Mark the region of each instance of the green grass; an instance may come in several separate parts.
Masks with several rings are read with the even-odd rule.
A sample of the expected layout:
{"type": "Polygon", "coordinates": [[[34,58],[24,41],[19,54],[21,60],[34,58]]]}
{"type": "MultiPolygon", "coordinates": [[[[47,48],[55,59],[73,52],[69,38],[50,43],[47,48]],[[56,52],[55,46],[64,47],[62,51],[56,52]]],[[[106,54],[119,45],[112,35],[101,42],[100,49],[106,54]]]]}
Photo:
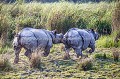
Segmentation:
{"type": "MultiPolygon", "coordinates": [[[[65,2],[53,3],[37,3],[34,2],[30,3],[24,3],[4,4],[1,9],[1,14],[6,17],[5,19],[5,23],[1,23],[3,24],[7,23],[9,24],[8,27],[13,27],[15,28],[16,26],[23,27],[25,26],[23,25],[31,25],[32,27],[39,28],[45,28],[50,30],[55,29],[56,29],[60,32],[64,32],[63,33],[68,30],[68,29],[72,27],[85,28],[98,28],[104,21],[108,24],[106,25],[111,25],[112,19],[112,12],[114,8],[114,3],[101,2],[99,3],[80,3],[82,4],[76,3],[65,2]],[[102,23],[97,23],[100,22],[102,23]]],[[[110,26],[109,26],[110,28],[112,27],[110,26]]],[[[11,29],[13,30],[15,29],[11,29]]]]}
{"type": "Polygon", "coordinates": [[[96,42],[96,47],[98,48],[102,48],[100,47],[104,48],[108,48],[115,47],[117,44],[118,48],[120,45],[120,41],[117,43],[114,42],[115,38],[116,37],[112,35],[108,35],[106,36],[101,36],[96,42]]]}
{"type": "MultiPolygon", "coordinates": [[[[106,28],[110,30],[111,30],[112,26],[112,13],[114,9],[115,5],[115,3],[114,2],[110,3],[105,2],[95,3],[73,3],[67,2],[43,3],[38,3],[34,2],[28,3],[16,3],[18,2],[11,4],[5,4],[1,5],[1,10],[0,15],[2,18],[0,21],[0,33],[2,33],[4,32],[7,33],[8,38],[5,39],[12,40],[16,31],[17,33],[21,28],[26,27],[43,28],[51,30],[55,29],[59,32],[65,33],[68,29],[72,27],[85,28],[93,28],[97,29],[100,33],[103,33],[103,30],[106,28]],[[7,31],[5,32],[4,29],[6,29],[7,27],[7,31]]],[[[108,36],[106,37],[104,36],[100,38],[100,40],[96,43],[98,43],[97,46],[100,47],[112,47],[114,46],[113,42],[113,38],[108,36]]],[[[8,42],[10,41],[5,41],[8,42]]]]}
{"type": "MultiPolygon", "coordinates": [[[[7,72],[1,71],[0,73],[0,77],[4,79],[5,78],[46,78],[61,79],[68,79],[66,78],[76,79],[85,78],[83,79],[91,78],[95,79],[99,78],[106,79],[110,79],[114,78],[115,79],[119,79],[120,75],[119,73],[120,69],[119,67],[120,65],[120,58],[117,63],[114,60],[112,54],[114,48],[108,49],[110,48],[106,48],[102,49],[103,48],[96,49],[96,51],[90,55],[88,56],[94,58],[93,62],[92,60],[92,66],[91,64],[87,66],[91,68],[87,68],[89,69],[85,71],[82,69],[81,68],[81,64],[79,63],[82,63],[80,59],[76,59],[76,54],[72,51],[71,50],[70,55],[71,59],[67,60],[63,60],[63,57],[65,53],[63,50],[59,49],[58,50],[58,46],[60,49],[62,45],[54,45],[54,48],[51,49],[56,51],[52,51],[52,53],[50,53],[48,57],[41,57],[41,64],[39,68],[38,69],[32,68],[30,68],[30,63],[27,57],[25,57],[23,52],[20,53],[20,62],[17,64],[12,64],[12,67],[14,67],[14,70],[8,71],[7,72]],[[103,58],[104,54],[106,54],[106,58],[105,59],[103,58]]],[[[10,63],[13,63],[14,58],[14,54],[10,54],[11,58],[9,59],[10,63]]],[[[85,55],[85,52],[84,53],[85,55]]]]}

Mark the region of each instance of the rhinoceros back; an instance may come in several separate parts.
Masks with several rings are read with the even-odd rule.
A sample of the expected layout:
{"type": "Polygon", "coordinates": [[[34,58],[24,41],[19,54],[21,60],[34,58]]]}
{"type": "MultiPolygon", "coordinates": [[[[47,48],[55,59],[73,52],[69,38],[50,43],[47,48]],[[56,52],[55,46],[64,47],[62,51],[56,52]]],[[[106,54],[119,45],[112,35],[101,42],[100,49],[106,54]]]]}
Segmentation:
{"type": "Polygon", "coordinates": [[[79,29],[77,30],[82,39],[83,44],[82,47],[83,50],[87,48],[89,45],[91,41],[91,37],[93,36],[89,35],[91,34],[86,31],[87,30],[82,29],[84,30],[79,29]]]}
{"type": "Polygon", "coordinates": [[[47,31],[40,29],[26,28],[22,30],[21,30],[19,34],[20,36],[20,41],[21,45],[28,49],[36,49],[39,45],[39,47],[44,48],[47,46],[52,46],[52,40],[50,36],[47,32],[47,31]]]}
{"type": "Polygon", "coordinates": [[[78,47],[82,48],[82,50],[86,49],[89,45],[91,41],[91,37],[92,37],[90,33],[83,29],[74,28],[70,29],[65,35],[66,39],[65,43],[66,41],[67,45],[69,45],[74,48],[78,47]]]}

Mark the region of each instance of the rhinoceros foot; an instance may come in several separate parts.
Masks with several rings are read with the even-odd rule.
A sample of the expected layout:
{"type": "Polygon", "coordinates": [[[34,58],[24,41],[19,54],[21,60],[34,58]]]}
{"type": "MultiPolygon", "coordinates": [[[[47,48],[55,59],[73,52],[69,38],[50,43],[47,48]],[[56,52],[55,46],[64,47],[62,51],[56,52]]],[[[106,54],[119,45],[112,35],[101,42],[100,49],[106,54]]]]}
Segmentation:
{"type": "Polygon", "coordinates": [[[19,58],[15,58],[14,61],[15,65],[16,64],[19,62],[19,58]]]}
{"type": "Polygon", "coordinates": [[[89,53],[92,53],[94,51],[91,49],[90,48],[89,53]]]}
{"type": "Polygon", "coordinates": [[[66,60],[70,59],[70,55],[64,55],[63,59],[66,60]]]}
{"type": "Polygon", "coordinates": [[[81,59],[87,58],[89,56],[87,55],[83,55],[82,54],[81,59]]]}
{"type": "Polygon", "coordinates": [[[46,53],[42,53],[43,58],[44,57],[47,57],[49,55],[46,53]]]}

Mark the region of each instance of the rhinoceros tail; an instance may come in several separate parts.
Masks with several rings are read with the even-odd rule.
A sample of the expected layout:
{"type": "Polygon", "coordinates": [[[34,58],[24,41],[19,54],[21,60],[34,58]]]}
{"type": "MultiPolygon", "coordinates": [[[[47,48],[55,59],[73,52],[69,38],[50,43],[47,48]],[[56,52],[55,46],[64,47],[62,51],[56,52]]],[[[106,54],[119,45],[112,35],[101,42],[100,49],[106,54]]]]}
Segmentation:
{"type": "Polygon", "coordinates": [[[19,46],[20,45],[19,41],[20,39],[20,34],[16,34],[18,35],[15,35],[13,42],[13,46],[19,46]]]}

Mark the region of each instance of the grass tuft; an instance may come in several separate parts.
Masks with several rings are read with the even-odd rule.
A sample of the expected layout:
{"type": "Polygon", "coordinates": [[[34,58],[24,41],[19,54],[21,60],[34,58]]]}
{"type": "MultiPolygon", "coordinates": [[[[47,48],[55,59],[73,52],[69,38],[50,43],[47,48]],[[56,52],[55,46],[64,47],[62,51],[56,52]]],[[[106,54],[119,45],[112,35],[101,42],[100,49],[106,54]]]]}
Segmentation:
{"type": "Polygon", "coordinates": [[[79,65],[79,68],[85,71],[88,70],[92,69],[93,65],[93,58],[92,57],[90,58],[81,59],[78,65],[79,65]]]}
{"type": "Polygon", "coordinates": [[[8,56],[0,56],[0,71],[8,71],[13,70],[13,69],[12,65],[7,57],[8,56]]]}
{"type": "Polygon", "coordinates": [[[42,50],[36,50],[36,51],[32,53],[30,61],[31,64],[30,65],[31,68],[40,68],[41,62],[41,54],[42,50]]]}
{"type": "Polygon", "coordinates": [[[116,50],[114,51],[113,52],[113,57],[114,61],[119,61],[119,57],[120,53],[119,55],[120,52],[116,50]]]}

